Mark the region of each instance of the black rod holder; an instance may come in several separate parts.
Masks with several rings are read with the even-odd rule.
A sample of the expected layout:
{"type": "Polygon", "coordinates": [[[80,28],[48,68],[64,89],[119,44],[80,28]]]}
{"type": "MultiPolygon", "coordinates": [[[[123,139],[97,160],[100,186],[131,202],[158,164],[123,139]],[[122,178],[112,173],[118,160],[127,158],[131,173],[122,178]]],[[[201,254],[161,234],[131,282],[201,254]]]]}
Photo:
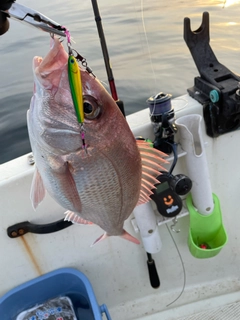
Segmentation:
{"type": "Polygon", "coordinates": [[[194,31],[191,30],[190,18],[184,18],[184,39],[189,49],[200,75],[194,78],[194,86],[188,89],[188,94],[203,105],[203,112],[207,134],[212,137],[216,137],[220,135],[240,128],[240,77],[231,71],[218,61],[210,45],[209,18],[209,12],[204,12],[202,16],[202,21],[200,27],[194,31]]]}

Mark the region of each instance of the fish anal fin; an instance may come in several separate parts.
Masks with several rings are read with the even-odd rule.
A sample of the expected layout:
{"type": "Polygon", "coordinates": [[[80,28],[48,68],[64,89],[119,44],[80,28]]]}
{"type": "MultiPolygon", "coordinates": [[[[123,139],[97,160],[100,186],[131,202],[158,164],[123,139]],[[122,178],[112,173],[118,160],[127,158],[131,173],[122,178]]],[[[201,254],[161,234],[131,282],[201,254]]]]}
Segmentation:
{"type": "Polygon", "coordinates": [[[146,203],[151,199],[146,200],[142,199],[139,198],[139,200],[136,206],[138,206],[146,203]]]}
{"type": "Polygon", "coordinates": [[[156,169],[151,166],[151,163],[147,165],[142,164],[142,171],[143,171],[147,174],[151,175],[152,176],[157,176],[161,173],[158,172],[160,171],[156,169]]]}
{"type": "Polygon", "coordinates": [[[138,148],[140,152],[140,153],[144,153],[147,154],[153,158],[158,158],[160,162],[168,164],[167,163],[169,162],[163,158],[169,156],[163,152],[158,150],[158,149],[152,147],[148,142],[141,140],[136,140],[138,148]]]}
{"type": "Polygon", "coordinates": [[[32,203],[33,208],[36,210],[36,209],[40,203],[41,203],[45,196],[45,188],[40,174],[37,168],[36,167],[34,174],[32,182],[30,194],[30,198],[32,203]]]}
{"type": "Polygon", "coordinates": [[[68,210],[64,214],[66,215],[64,219],[65,221],[69,221],[75,224],[84,225],[93,225],[93,223],[80,217],[80,216],[73,212],[68,210]]]}
{"type": "Polygon", "coordinates": [[[141,190],[140,192],[140,196],[136,206],[146,203],[151,200],[150,195],[154,193],[152,191],[148,191],[148,193],[145,193],[147,192],[141,190]]]}
{"type": "Polygon", "coordinates": [[[142,161],[142,176],[139,200],[137,204],[138,205],[148,202],[150,200],[150,196],[153,192],[151,191],[156,188],[155,185],[160,182],[156,178],[161,174],[159,170],[166,171],[166,169],[161,165],[169,163],[168,161],[162,158],[167,156],[166,154],[150,146],[148,142],[141,140],[136,140],[138,146],[142,161]]]}
{"type": "Polygon", "coordinates": [[[150,199],[149,195],[148,195],[141,193],[140,192],[140,196],[138,201],[137,206],[144,203],[147,203],[150,199]]]}

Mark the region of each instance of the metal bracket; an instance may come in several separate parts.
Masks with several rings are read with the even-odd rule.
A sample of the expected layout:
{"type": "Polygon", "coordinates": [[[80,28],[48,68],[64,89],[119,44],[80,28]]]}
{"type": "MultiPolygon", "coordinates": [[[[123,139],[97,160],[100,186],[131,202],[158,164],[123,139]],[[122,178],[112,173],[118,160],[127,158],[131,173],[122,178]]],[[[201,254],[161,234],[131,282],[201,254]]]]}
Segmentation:
{"type": "Polygon", "coordinates": [[[64,219],[63,219],[47,224],[33,224],[28,221],[21,222],[11,226],[7,228],[7,233],[10,238],[16,238],[24,235],[29,232],[31,233],[40,234],[45,234],[59,231],[68,227],[72,225],[73,223],[68,221],[64,221],[64,219]]]}
{"type": "Polygon", "coordinates": [[[200,77],[195,77],[193,87],[188,89],[189,95],[201,103],[204,108],[204,117],[206,126],[207,134],[212,137],[215,137],[230,131],[238,129],[240,126],[240,92],[239,87],[240,77],[235,74],[219,62],[209,44],[210,40],[209,31],[209,13],[204,11],[202,18],[202,22],[199,28],[193,32],[191,29],[189,17],[184,19],[184,39],[190,51],[197,68],[200,74],[200,77]]]}

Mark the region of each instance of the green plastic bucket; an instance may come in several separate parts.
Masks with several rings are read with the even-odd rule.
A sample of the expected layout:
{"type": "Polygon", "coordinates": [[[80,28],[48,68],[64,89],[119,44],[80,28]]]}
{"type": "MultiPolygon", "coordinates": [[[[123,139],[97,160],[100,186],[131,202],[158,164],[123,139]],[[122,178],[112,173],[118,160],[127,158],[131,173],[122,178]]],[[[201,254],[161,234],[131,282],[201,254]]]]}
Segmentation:
{"type": "Polygon", "coordinates": [[[197,258],[210,258],[216,256],[226,244],[228,239],[225,229],[222,222],[222,217],[219,199],[215,194],[213,194],[214,206],[213,212],[209,215],[203,215],[199,213],[193,205],[192,200],[191,194],[189,194],[186,200],[186,204],[189,211],[190,217],[190,226],[188,239],[188,243],[189,249],[192,255],[197,258]]]}

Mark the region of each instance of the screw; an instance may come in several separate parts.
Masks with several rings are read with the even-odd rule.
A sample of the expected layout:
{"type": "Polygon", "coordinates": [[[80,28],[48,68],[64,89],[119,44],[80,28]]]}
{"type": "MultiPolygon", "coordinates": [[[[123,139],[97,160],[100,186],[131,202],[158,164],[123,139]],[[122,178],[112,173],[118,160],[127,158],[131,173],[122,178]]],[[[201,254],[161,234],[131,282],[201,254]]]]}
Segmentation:
{"type": "Polygon", "coordinates": [[[34,165],[35,163],[34,157],[32,153],[29,155],[28,156],[28,164],[30,165],[34,165]]]}
{"type": "Polygon", "coordinates": [[[19,229],[18,232],[19,235],[23,235],[25,233],[24,229],[19,229]]]}
{"type": "Polygon", "coordinates": [[[18,235],[16,231],[12,231],[11,234],[12,237],[17,237],[17,235],[18,235]]]}

